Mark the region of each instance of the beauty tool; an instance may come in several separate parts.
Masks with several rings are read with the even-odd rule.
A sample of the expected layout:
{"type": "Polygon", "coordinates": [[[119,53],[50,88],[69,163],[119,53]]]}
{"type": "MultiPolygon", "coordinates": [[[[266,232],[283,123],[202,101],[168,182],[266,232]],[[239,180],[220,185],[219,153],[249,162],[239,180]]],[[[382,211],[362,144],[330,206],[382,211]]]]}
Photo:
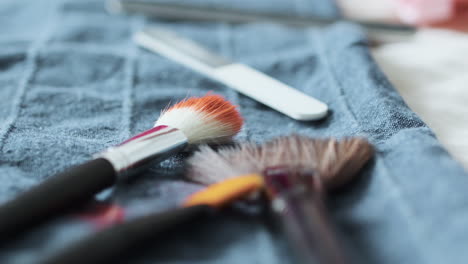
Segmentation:
{"type": "Polygon", "coordinates": [[[189,224],[196,219],[206,219],[219,209],[238,199],[245,197],[253,192],[261,191],[266,187],[272,200],[272,204],[286,224],[286,229],[300,252],[305,251],[303,258],[308,261],[317,257],[324,263],[348,263],[326,215],[323,199],[322,181],[328,189],[339,188],[350,180],[370,157],[373,152],[372,147],[364,139],[352,138],[339,141],[332,139],[312,139],[294,136],[281,138],[262,145],[244,143],[234,148],[223,149],[217,152],[206,146],[190,159],[190,178],[212,185],[188,197],[181,207],[136,218],[89,236],[64,249],[41,264],[78,263],[108,263],[119,257],[121,253],[128,252],[145,242],[158,241],[171,234],[177,226],[189,224]]]}
{"type": "Polygon", "coordinates": [[[153,27],[148,27],[135,34],[134,39],[137,44],[147,49],[161,54],[173,60],[223,83],[245,95],[250,97],[294,119],[305,121],[323,118],[327,113],[328,108],[326,104],[304,93],[274,79],[246,65],[232,62],[207,50],[190,40],[183,38],[172,32],[161,28],[153,27]]]}
{"type": "Polygon", "coordinates": [[[348,22],[355,23],[363,27],[371,40],[378,42],[390,42],[406,40],[414,36],[416,32],[416,27],[393,23],[385,23],[374,21],[362,21],[350,18],[342,17],[309,16],[299,15],[288,15],[276,13],[257,12],[253,11],[222,8],[216,8],[204,6],[188,4],[167,3],[154,1],[130,0],[109,0],[105,3],[110,13],[118,13],[141,14],[154,18],[181,21],[190,21],[194,22],[207,21],[213,22],[236,23],[268,22],[290,26],[301,27],[324,27],[339,22],[348,22]]]}
{"type": "Polygon", "coordinates": [[[42,264],[53,264],[112,263],[122,255],[136,249],[145,242],[160,241],[165,239],[181,225],[185,225],[190,224],[197,220],[209,219],[219,209],[229,204],[233,201],[261,188],[263,185],[262,179],[255,176],[243,176],[245,177],[231,178],[219,183],[214,184],[194,194],[179,208],[171,209],[164,212],[159,212],[135,218],[93,234],[69,246],[42,262],[42,264]]]}
{"type": "Polygon", "coordinates": [[[4,240],[53,216],[59,214],[76,204],[91,199],[93,195],[114,184],[119,177],[153,161],[161,161],[193,144],[216,142],[220,143],[231,139],[241,128],[243,121],[235,106],[218,95],[207,95],[202,97],[192,97],[178,103],[162,112],[154,127],[135,136],[117,146],[108,149],[94,156],[94,159],[69,169],[48,179],[42,183],[0,206],[0,240],[4,240]]]}
{"type": "Polygon", "coordinates": [[[287,235],[291,240],[300,260],[304,263],[314,263],[318,261],[325,264],[342,264],[351,262],[338,238],[329,218],[324,201],[326,190],[333,190],[342,187],[353,179],[374,153],[373,148],[367,141],[361,138],[347,138],[342,140],[330,139],[315,139],[299,136],[291,136],[276,139],[260,146],[253,144],[242,144],[237,147],[222,149],[217,151],[205,146],[188,161],[191,166],[189,177],[195,181],[208,184],[239,175],[255,175],[263,180],[268,194],[271,199],[271,207],[279,216],[287,235]]]}

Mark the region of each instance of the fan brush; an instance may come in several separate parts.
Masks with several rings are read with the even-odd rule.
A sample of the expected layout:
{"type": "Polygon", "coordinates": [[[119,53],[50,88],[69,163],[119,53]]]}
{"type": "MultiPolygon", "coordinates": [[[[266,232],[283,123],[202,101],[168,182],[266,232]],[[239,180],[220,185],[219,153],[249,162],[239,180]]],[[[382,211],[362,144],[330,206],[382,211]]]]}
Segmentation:
{"type": "MultiPolygon", "coordinates": [[[[342,187],[353,179],[374,153],[373,148],[367,141],[361,138],[349,138],[341,140],[331,139],[312,139],[301,136],[291,136],[276,139],[260,146],[253,144],[244,144],[231,148],[227,148],[216,151],[207,146],[203,147],[188,161],[190,165],[189,176],[192,180],[206,184],[210,184],[237,176],[242,178],[251,179],[250,191],[253,186],[262,186],[252,179],[256,177],[263,179],[263,185],[272,201],[272,209],[280,216],[287,235],[292,241],[300,259],[306,263],[317,260],[321,263],[334,264],[350,263],[338,239],[329,219],[324,202],[325,190],[334,190],[342,187]]],[[[199,202],[201,194],[195,194],[186,201],[186,205],[199,202]]],[[[239,189],[238,194],[244,193],[239,189]]]]}
{"type": "Polygon", "coordinates": [[[21,194],[13,200],[7,202],[0,207],[0,239],[6,239],[44,221],[49,218],[63,212],[72,206],[90,199],[95,194],[113,185],[120,176],[127,174],[135,168],[140,167],[154,161],[161,161],[193,144],[206,143],[221,143],[230,139],[240,131],[243,121],[235,106],[221,96],[209,94],[202,97],[194,97],[186,99],[163,111],[153,128],[143,132],[116,146],[94,156],[92,160],[69,169],[48,179],[37,186],[21,194]]]}
{"type": "MultiPolygon", "coordinates": [[[[120,256],[116,252],[123,254],[153,239],[162,240],[178,226],[190,223],[196,219],[206,218],[233,201],[266,187],[279,213],[283,213],[292,208],[290,221],[291,232],[303,227],[307,233],[296,235],[299,238],[306,238],[305,242],[296,239],[305,246],[310,246],[309,236],[324,244],[317,245],[329,253],[338,254],[335,259],[343,255],[336,243],[332,229],[328,224],[321,198],[322,192],[319,183],[324,182],[328,188],[338,188],[352,179],[352,178],[373,154],[372,146],[364,140],[355,138],[338,141],[331,139],[318,140],[304,137],[293,136],[278,139],[263,145],[244,143],[234,148],[224,149],[217,152],[208,147],[202,147],[190,160],[190,178],[211,185],[189,196],[179,208],[171,209],[161,213],[154,213],[133,219],[94,234],[75,243],[47,259],[41,264],[82,263],[110,263],[120,256]],[[285,188],[277,183],[293,183],[293,188],[285,188]],[[315,178],[320,174],[320,179],[315,178]]],[[[323,263],[344,263],[346,262],[328,262],[323,263]]]]}

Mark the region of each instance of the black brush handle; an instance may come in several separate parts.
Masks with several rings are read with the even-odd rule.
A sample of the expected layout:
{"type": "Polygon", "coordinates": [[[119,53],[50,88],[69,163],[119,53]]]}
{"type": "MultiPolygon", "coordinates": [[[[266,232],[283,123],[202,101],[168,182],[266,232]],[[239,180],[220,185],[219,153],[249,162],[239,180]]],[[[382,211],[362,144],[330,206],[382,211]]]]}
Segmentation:
{"type": "Polygon", "coordinates": [[[0,206],[0,242],[40,224],[54,216],[58,215],[75,205],[88,200],[96,193],[112,185],[116,179],[116,174],[113,167],[110,162],[102,158],[98,158],[77,166],[73,167],[46,180],[42,183],[23,193],[14,199],[0,206]]]}
{"type": "Polygon", "coordinates": [[[198,218],[212,213],[215,209],[205,205],[198,205],[196,206],[174,209],[161,213],[157,213],[137,218],[119,225],[114,226],[89,236],[66,248],[50,258],[41,263],[44,264],[81,264],[85,263],[89,264],[112,263],[127,253],[131,252],[143,243],[152,239],[162,241],[166,240],[167,236],[178,226],[188,223],[198,218]]]}

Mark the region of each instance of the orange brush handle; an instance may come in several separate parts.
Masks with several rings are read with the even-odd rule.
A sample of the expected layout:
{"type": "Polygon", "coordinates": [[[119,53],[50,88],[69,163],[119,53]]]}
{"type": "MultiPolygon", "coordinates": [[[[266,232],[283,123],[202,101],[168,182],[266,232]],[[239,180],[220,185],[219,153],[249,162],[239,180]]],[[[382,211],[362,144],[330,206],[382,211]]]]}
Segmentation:
{"type": "Polygon", "coordinates": [[[257,174],[248,174],[225,180],[221,182],[213,184],[200,191],[189,196],[184,203],[182,207],[187,207],[197,205],[207,205],[218,208],[223,206],[252,192],[263,188],[264,184],[263,177],[257,174]]]}

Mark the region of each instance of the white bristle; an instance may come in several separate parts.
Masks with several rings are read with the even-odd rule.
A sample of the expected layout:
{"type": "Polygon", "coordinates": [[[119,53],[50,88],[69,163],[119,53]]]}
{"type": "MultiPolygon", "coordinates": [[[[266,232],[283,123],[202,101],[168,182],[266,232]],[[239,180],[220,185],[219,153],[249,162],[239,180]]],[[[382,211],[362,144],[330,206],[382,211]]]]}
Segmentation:
{"type": "Polygon", "coordinates": [[[237,132],[231,124],[221,122],[203,111],[200,111],[190,107],[186,107],[182,108],[178,108],[163,112],[155,124],[155,126],[164,125],[179,129],[187,136],[189,143],[194,144],[209,142],[223,142],[233,137],[237,132]]]}
{"type": "Polygon", "coordinates": [[[191,180],[207,185],[211,184],[233,177],[258,171],[257,165],[261,163],[257,161],[253,155],[251,158],[246,157],[253,151],[257,149],[257,145],[248,143],[246,143],[239,146],[223,148],[217,151],[206,145],[200,147],[199,151],[195,152],[193,156],[188,161],[190,169],[188,175],[191,180]],[[244,155],[242,160],[236,161],[241,157],[238,155],[233,155],[233,153],[240,153],[242,149],[250,151],[242,151],[244,155]]]}

